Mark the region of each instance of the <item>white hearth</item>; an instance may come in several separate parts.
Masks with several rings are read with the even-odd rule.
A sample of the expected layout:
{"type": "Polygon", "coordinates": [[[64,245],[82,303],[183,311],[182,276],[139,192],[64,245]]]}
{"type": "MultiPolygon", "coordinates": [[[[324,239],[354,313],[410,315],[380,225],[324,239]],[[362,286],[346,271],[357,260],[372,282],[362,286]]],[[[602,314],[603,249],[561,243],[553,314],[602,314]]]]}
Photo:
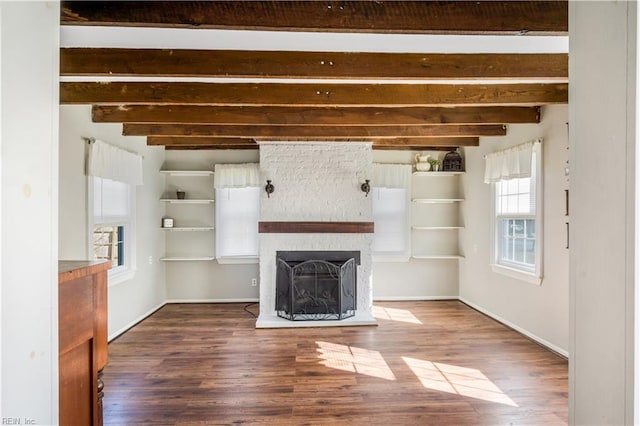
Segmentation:
{"type": "Polygon", "coordinates": [[[368,325],[377,325],[372,313],[372,260],[371,249],[373,234],[366,230],[362,231],[349,229],[350,223],[370,224],[372,220],[371,199],[360,188],[361,184],[372,176],[372,152],[370,143],[338,142],[334,143],[284,142],[260,142],[260,167],[263,180],[271,180],[275,191],[268,197],[265,191],[261,195],[260,272],[260,313],[256,324],[258,328],[310,327],[368,325]],[[360,251],[360,264],[357,268],[357,306],[355,316],[337,321],[291,321],[277,316],[275,307],[276,281],[276,251],[329,251],[333,250],[360,251]],[[295,225],[301,222],[311,222],[329,227],[336,224],[348,225],[343,232],[340,226],[330,233],[325,230],[302,232],[295,225]],[[266,223],[286,224],[283,230],[267,230],[266,223]]]}

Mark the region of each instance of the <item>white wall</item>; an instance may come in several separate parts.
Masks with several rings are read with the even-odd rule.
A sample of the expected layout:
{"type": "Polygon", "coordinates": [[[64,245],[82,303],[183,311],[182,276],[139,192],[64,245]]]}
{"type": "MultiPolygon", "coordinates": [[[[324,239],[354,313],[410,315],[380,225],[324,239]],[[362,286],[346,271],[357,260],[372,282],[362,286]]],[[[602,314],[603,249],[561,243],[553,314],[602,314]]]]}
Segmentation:
{"type": "Polygon", "coordinates": [[[136,248],[137,270],[133,279],[108,287],[108,301],[109,337],[113,337],[138,321],[147,314],[165,302],[166,294],[164,265],[157,260],[164,252],[164,236],[160,230],[162,211],[159,201],[164,188],[164,179],[158,172],[164,160],[164,147],[147,147],[145,137],[124,137],[121,124],[97,124],[91,122],[91,107],[86,105],[76,106],[65,105],[60,107],[59,202],[59,257],[64,260],[89,258],[87,239],[87,179],[84,171],[86,144],[81,137],[93,137],[144,155],[143,168],[144,185],[136,187],[136,248]],[[152,265],[147,261],[151,255],[152,265]]]}
{"type": "Polygon", "coordinates": [[[2,187],[0,216],[1,252],[1,368],[0,417],[30,419],[36,424],[56,424],[58,416],[57,266],[58,76],[59,6],[58,2],[0,2],[1,97],[0,164],[2,187]]]}
{"type": "Polygon", "coordinates": [[[598,2],[569,2],[570,56],[569,66],[571,193],[570,314],[571,326],[569,391],[570,395],[570,422],[574,424],[638,424],[639,419],[633,419],[633,409],[638,400],[633,396],[634,315],[634,271],[635,201],[636,91],[637,7],[635,2],[602,1],[598,2]]]}
{"type": "Polygon", "coordinates": [[[540,124],[510,125],[506,137],[494,138],[482,138],[480,147],[464,149],[467,172],[463,180],[466,199],[462,207],[466,228],[461,235],[466,258],[460,261],[460,296],[462,300],[528,334],[560,352],[567,355],[569,334],[568,321],[568,252],[566,245],[565,190],[568,184],[564,171],[568,156],[567,105],[543,107],[540,124]],[[484,155],[540,137],[543,138],[544,211],[543,280],[542,285],[538,286],[493,272],[490,266],[490,249],[493,241],[490,229],[491,219],[491,186],[484,183],[484,155]]]}
{"type": "MultiPolygon", "coordinates": [[[[222,265],[215,261],[198,261],[196,262],[167,262],[165,266],[167,290],[167,300],[173,302],[186,301],[258,301],[259,287],[251,287],[251,278],[259,278],[259,269],[258,264],[228,264],[222,265]]],[[[194,151],[170,150],[165,152],[165,163],[162,169],[189,170],[213,170],[215,163],[235,163],[258,162],[258,150],[200,150],[194,151]]],[[[164,212],[170,213],[178,219],[181,213],[185,213],[183,208],[213,213],[213,206],[179,206],[162,206],[164,212]]],[[[197,233],[202,235],[167,235],[167,251],[171,252],[174,248],[170,244],[178,239],[199,238],[205,238],[210,237],[212,246],[214,236],[209,233],[197,233]]],[[[167,188],[171,189],[172,183],[167,182],[167,188]]],[[[185,178],[175,178],[175,182],[185,178]]],[[[192,234],[180,232],[174,234],[192,234]]]]}

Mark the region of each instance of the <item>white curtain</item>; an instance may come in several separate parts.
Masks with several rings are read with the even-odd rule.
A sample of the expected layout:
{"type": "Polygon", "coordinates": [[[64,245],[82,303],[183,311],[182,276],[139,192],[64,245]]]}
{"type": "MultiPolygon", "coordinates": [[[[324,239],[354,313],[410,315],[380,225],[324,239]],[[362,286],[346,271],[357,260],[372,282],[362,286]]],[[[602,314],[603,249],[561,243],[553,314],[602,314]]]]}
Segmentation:
{"type": "Polygon", "coordinates": [[[395,164],[381,164],[373,163],[373,171],[372,186],[378,188],[410,188],[412,167],[411,165],[395,164]]]}
{"type": "Polygon", "coordinates": [[[215,173],[214,187],[217,189],[228,188],[235,188],[256,187],[260,186],[260,182],[259,163],[245,163],[243,164],[216,164],[214,169],[215,173]]]}
{"type": "Polygon", "coordinates": [[[485,172],[484,183],[493,183],[504,180],[508,180],[516,178],[525,178],[531,176],[532,164],[532,156],[534,145],[542,142],[541,138],[537,140],[525,143],[514,147],[488,154],[485,157],[485,172]]]}
{"type": "Polygon", "coordinates": [[[132,185],[143,185],[143,157],[139,155],[109,144],[99,140],[97,140],[89,145],[89,153],[87,165],[87,175],[100,177],[125,183],[132,185]]]}

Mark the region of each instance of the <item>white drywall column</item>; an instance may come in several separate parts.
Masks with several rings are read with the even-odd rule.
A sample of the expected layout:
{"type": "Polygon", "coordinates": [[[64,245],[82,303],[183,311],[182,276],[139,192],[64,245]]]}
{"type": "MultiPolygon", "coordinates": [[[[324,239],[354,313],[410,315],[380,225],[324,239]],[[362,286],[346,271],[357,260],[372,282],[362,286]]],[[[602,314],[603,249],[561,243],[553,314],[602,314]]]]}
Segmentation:
{"type": "Polygon", "coordinates": [[[31,420],[34,424],[58,424],[57,252],[58,112],[59,2],[29,2],[0,2],[1,108],[0,146],[1,196],[0,219],[1,251],[1,375],[1,418],[11,420],[20,419],[22,425],[31,420]]]}
{"type": "Polygon", "coordinates": [[[570,424],[633,424],[634,400],[633,396],[634,324],[635,147],[636,75],[636,3],[613,1],[590,2],[572,1],[569,5],[570,53],[570,91],[569,95],[571,240],[570,265],[570,424]]]}

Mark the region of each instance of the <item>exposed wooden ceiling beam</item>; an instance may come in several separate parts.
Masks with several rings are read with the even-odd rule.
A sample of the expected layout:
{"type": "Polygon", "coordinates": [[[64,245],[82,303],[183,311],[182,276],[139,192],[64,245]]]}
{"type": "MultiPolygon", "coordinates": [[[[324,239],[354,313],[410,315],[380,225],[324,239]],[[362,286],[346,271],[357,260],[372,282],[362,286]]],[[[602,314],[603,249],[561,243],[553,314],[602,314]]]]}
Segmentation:
{"type": "Polygon", "coordinates": [[[494,34],[566,34],[568,30],[568,1],[348,1],[330,1],[106,1],[62,1],[61,22],[66,25],[85,25],[208,28],[321,31],[344,32],[494,34]]]}
{"type": "Polygon", "coordinates": [[[124,123],[123,128],[123,135],[130,136],[200,136],[232,138],[259,138],[263,139],[274,138],[330,139],[337,138],[370,138],[427,137],[466,136],[502,136],[506,134],[506,128],[501,125],[436,125],[414,126],[262,126],[240,125],[190,125],[168,124],[132,124],[124,123]]]}
{"type": "MultiPolygon", "coordinates": [[[[196,146],[180,145],[165,146],[165,150],[238,150],[259,149],[259,145],[200,145],[196,146]]],[[[371,147],[375,150],[385,150],[408,151],[425,151],[429,150],[436,151],[450,151],[458,148],[454,146],[448,147],[416,146],[395,146],[375,145],[375,144],[371,147]]]]}
{"type": "Polygon", "coordinates": [[[60,51],[60,73],[64,76],[139,76],[172,77],[303,78],[380,79],[537,79],[568,81],[568,54],[433,54],[387,53],[323,52],[209,50],[147,49],[89,48],[65,48],[60,51]]]}
{"type": "Polygon", "coordinates": [[[256,144],[252,145],[246,145],[242,144],[238,145],[215,145],[204,145],[190,146],[186,145],[170,146],[165,146],[165,149],[170,150],[242,150],[257,149],[260,147],[256,144]]]}
{"type": "Polygon", "coordinates": [[[454,150],[459,147],[453,146],[424,146],[402,145],[375,145],[375,144],[371,147],[375,150],[384,150],[407,151],[449,151],[454,150]]]}
{"type": "Polygon", "coordinates": [[[424,150],[436,148],[441,149],[453,147],[472,147],[479,146],[479,137],[433,137],[429,138],[406,138],[384,139],[374,139],[372,140],[374,148],[386,149],[399,148],[407,148],[424,150]]]}
{"type": "Polygon", "coordinates": [[[202,137],[184,137],[162,136],[147,136],[147,145],[155,146],[159,145],[172,146],[188,146],[211,145],[221,146],[226,145],[236,146],[239,145],[257,145],[256,141],[251,138],[224,138],[202,137]]]}
{"type": "Polygon", "coordinates": [[[337,126],[360,125],[414,125],[437,124],[496,124],[519,123],[539,123],[540,111],[537,107],[458,107],[453,108],[441,107],[348,107],[342,108],[320,107],[268,107],[236,106],[220,107],[177,105],[156,106],[152,105],[122,105],[118,106],[94,105],[92,109],[92,118],[94,122],[105,123],[156,123],[241,125],[245,124],[258,125],[330,125],[337,126]]]}
{"type": "Polygon", "coordinates": [[[443,84],[318,84],[242,83],[130,82],[65,82],[60,84],[60,100],[62,104],[159,104],[244,105],[257,105],[290,106],[295,105],[318,106],[448,106],[497,105],[530,106],[568,102],[568,85],[564,83],[542,84],[480,84],[476,85],[464,84],[457,85],[443,84]]]}
{"type": "MultiPolygon", "coordinates": [[[[399,148],[411,147],[416,149],[445,148],[465,146],[470,147],[475,146],[479,146],[479,137],[432,137],[426,138],[364,139],[336,139],[335,142],[347,142],[352,141],[356,142],[371,141],[374,147],[399,148]]],[[[218,147],[231,146],[256,146],[259,144],[253,139],[229,138],[195,137],[155,136],[149,136],[147,139],[147,144],[153,146],[183,147],[206,146],[214,146],[218,147]]],[[[313,142],[311,141],[297,140],[294,142],[313,142]]],[[[287,142],[284,140],[277,140],[280,142],[287,142]]]]}

